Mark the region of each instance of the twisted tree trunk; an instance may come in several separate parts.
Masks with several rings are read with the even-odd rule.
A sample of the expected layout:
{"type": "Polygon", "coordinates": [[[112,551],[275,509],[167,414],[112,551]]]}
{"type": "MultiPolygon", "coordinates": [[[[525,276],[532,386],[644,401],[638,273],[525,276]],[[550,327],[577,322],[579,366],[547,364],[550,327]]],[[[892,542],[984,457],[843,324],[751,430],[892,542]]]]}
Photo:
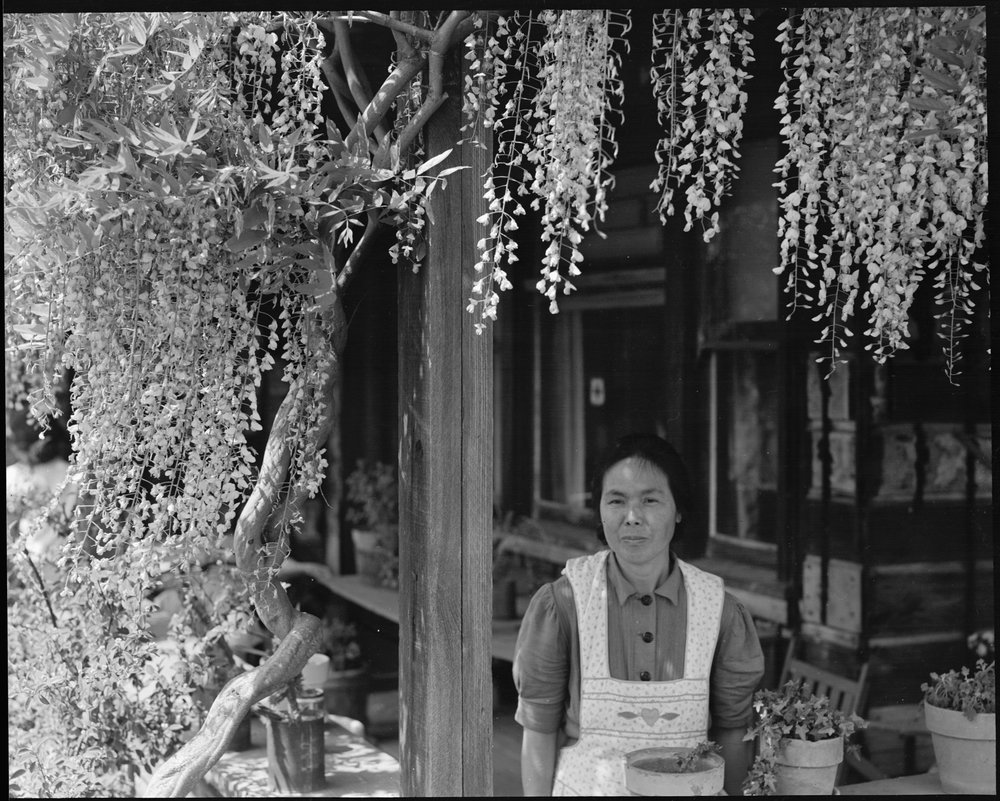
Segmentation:
{"type": "MultiPolygon", "coordinates": [[[[251,589],[251,599],[262,622],[280,643],[275,652],[257,667],[230,680],[213,703],[200,730],[179,751],[156,768],[144,792],[144,797],[185,797],[225,752],[238,725],[254,705],[295,679],[320,644],[321,621],[313,615],[294,609],[276,574],[288,551],[287,528],[280,524],[304,503],[304,493],[297,486],[282,492],[287,480],[291,455],[289,428],[297,413],[296,404],[308,402],[308,393],[295,392],[293,385],[279,407],[268,440],[258,481],[237,523],[233,542],[237,564],[251,589]]],[[[331,350],[332,366],[325,376],[300,375],[298,382],[322,380],[323,407],[313,446],[318,453],[334,424],[332,393],[339,376],[340,362],[346,340],[346,321],[339,295],[321,312],[325,329],[333,333],[323,345],[331,350]]]]}

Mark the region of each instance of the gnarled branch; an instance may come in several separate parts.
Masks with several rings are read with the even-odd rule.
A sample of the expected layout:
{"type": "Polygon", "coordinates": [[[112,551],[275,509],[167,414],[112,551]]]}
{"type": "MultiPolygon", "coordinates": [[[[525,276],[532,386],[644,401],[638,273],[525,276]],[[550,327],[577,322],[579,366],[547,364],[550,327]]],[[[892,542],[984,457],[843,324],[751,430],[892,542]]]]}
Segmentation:
{"type": "MultiPolygon", "coordinates": [[[[276,651],[259,666],[230,681],[215,700],[200,730],[177,753],[157,767],[145,791],[146,797],[182,797],[188,794],[225,751],[239,723],[253,705],[292,681],[320,645],[321,621],[314,616],[294,609],[277,577],[285,551],[280,542],[274,554],[267,554],[265,533],[280,502],[292,510],[303,502],[305,492],[295,487],[283,498],[280,489],[287,479],[291,455],[288,433],[297,406],[306,396],[290,390],[279,407],[266,448],[259,478],[237,524],[234,543],[237,566],[250,584],[253,603],[262,622],[280,642],[276,651]]],[[[321,396],[324,400],[312,445],[318,450],[326,440],[333,422],[332,392],[346,339],[346,321],[339,295],[335,295],[332,303],[325,306],[315,324],[331,334],[325,345],[332,351],[332,366],[323,377],[321,396]]]]}

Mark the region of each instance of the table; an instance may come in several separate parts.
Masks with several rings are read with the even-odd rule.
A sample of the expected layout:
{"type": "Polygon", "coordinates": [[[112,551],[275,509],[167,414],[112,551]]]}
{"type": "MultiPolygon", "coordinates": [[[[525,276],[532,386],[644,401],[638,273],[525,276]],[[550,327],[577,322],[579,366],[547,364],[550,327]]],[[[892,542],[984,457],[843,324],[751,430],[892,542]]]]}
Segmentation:
{"type": "Polygon", "coordinates": [[[916,771],[916,739],[921,736],[929,737],[930,733],[926,726],[924,712],[919,704],[901,704],[888,706],[871,707],[866,716],[869,731],[881,730],[897,734],[903,742],[904,756],[904,773],[911,775],[916,771]]]}
{"type": "MultiPolygon", "coordinates": [[[[371,612],[398,624],[399,620],[399,592],[395,589],[370,584],[361,575],[316,576],[316,579],[332,592],[349,601],[371,612]]],[[[494,657],[508,662],[513,663],[515,646],[521,620],[493,620],[492,652],[494,657]]]]}
{"type": "Polygon", "coordinates": [[[848,785],[836,788],[838,795],[942,795],[943,791],[938,774],[929,772],[920,774],[848,785]]]}
{"type": "MultiPolygon", "coordinates": [[[[326,785],[320,789],[302,796],[321,797],[391,797],[400,795],[400,767],[396,759],[377,748],[358,734],[351,731],[336,722],[337,717],[328,715],[324,732],[326,785]]],[[[251,724],[251,749],[240,752],[227,752],[203,778],[207,789],[222,797],[289,797],[268,787],[264,728],[255,716],[251,724]]]]}

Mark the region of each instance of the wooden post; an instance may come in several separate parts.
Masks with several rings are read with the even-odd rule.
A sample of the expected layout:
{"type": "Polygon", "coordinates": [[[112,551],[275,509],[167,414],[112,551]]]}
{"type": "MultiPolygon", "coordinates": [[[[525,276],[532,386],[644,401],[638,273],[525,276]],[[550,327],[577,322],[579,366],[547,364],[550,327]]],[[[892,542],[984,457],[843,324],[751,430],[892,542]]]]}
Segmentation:
{"type": "MultiPolygon", "coordinates": [[[[448,176],[448,188],[435,190],[429,214],[427,259],[417,275],[404,268],[400,272],[398,321],[399,391],[400,565],[400,757],[403,795],[492,795],[491,588],[492,524],[492,339],[489,327],[481,336],[474,333],[475,316],[466,311],[474,278],[475,244],[487,231],[476,219],[487,211],[483,198],[483,176],[490,164],[490,151],[467,145],[457,149],[439,168],[465,163],[471,168],[448,176]]],[[[425,128],[427,158],[455,146],[461,123],[461,48],[447,60],[446,89],[450,95],[425,128]]]]}

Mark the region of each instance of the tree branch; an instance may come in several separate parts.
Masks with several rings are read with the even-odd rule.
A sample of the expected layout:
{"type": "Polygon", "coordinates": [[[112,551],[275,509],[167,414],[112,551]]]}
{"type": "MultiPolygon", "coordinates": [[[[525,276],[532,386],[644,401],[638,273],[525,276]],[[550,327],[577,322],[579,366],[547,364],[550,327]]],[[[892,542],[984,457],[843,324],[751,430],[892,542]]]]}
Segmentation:
{"type": "Polygon", "coordinates": [[[412,58],[401,60],[386,79],[363,113],[354,129],[349,133],[346,142],[349,151],[353,151],[362,137],[367,138],[377,123],[383,119],[390,109],[398,94],[423,68],[426,62],[426,56],[417,52],[412,58]]]}
{"type": "Polygon", "coordinates": [[[346,81],[337,74],[334,66],[337,52],[335,48],[332,54],[321,63],[321,69],[333,94],[335,102],[349,130],[357,124],[358,113],[349,103],[350,93],[346,81]]]}
{"type": "Polygon", "coordinates": [[[434,32],[418,26],[402,21],[396,17],[373,11],[362,10],[355,13],[372,22],[388,28],[395,32],[415,37],[428,44],[432,43],[434,32]]]}
{"type": "MultiPolygon", "coordinates": [[[[26,545],[23,549],[24,557],[28,563],[37,582],[41,593],[47,607],[51,622],[54,628],[59,628],[56,616],[50,601],[49,595],[40,572],[31,558],[26,545]]],[[[17,526],[17,520],[12,524],[17,526]]]]}
{"type": "MultiPolygon", "coordinates": [[[[410,57],[414,54],[415,50],[408,37],[396,29],[392,29],[391,32],[396,43],[398,57],[402,60],[410,57]]],[[[398,10],[390,11],[390,17],[395,20],[400,21],[400,13],[398,10]]],[[[408,25],[410,23],[403,23],[408,25]]]]}
{"type": "MultiPolygon", "coordinates": [[[[279,580],[281,548],[276,557],[268,558],[264,552],[263,533],[279,501],[279,488],[287,478],[291,454],[288,433],[295,406],[303,401],[293,385],[279,407],[268,441],[258,481],[237,524],[234,547],[238,567],[251,585],[254,605],[262,622],[280,642],[275,652],[256,668],[231,680],[215,699],[201,728],[178,752],[158,766],[145,790],[145,797],[182,797],[188,794],[225,751],[239,723],[253,705],[286,685],[297,676],[320,644],[322,623],[316,616],[293,609],[279,580]]],[[[317,451],[326,440],[333,421],[332,387],[335,383],[346,338],[346,321],[339,295],[312,322],[330,336],[323,341],[333,354],[332,366],[325,375],[320,392],[323,403],[313,445],[317,451]]],[[[300,488],[294,488],[284,500],[290,507],[301,503],[306,493],[300,488]]]]}
{"type": "Polygon", "coordinates": [[[279,690],[300,672],[321,641],[322,623],[316,616],[295,610],[292,626],[273,654],[259,666],[230,680],[215,699],[201,728],[179,751],[157,767],[144,791],[143,797],[185,797],[225,752],[239,724],[254,704],[279,690]]]}
{"type": "MultiPolygon", "coordinates": [[[[343,20],[334,20],[333,24],[335,32],[335,46],[345,73],[346,80],[352,96],[359,109],[367,108],[371,101],[372,92],[364,71],[357,59],[351,42],[349,28],[343,20]]],[[[375,122],[373,129],[377,140],[381,141],[388,135],[380,119],[375,122]]]]}
{"type": "Polygon", "coordinates": [[[378,161],[395,161],[390,154],[394,155],[398,158],[406,152],[414,139],[430,117],[441,106],[448,96],[443,90],[443,69],[444,57],[457,39],[456,35],[463,22],[471,21],[471,12],[463,11],[452,11],[436,32],[428,56],[428,92],[423,104],[410,120],[388,152],[380,148],[378,161]]]}
{"type": "Polygon", "coordinates": [[[368,247],[375,234],[379,224],[379,216],[378,211],[373,209],[368,211],[368,221],[362,236],[348,258],[340,272],[336,277],[336,283],[339,290],[347,287],[351,280],[356,267],[366,253],[368,247]]]}

